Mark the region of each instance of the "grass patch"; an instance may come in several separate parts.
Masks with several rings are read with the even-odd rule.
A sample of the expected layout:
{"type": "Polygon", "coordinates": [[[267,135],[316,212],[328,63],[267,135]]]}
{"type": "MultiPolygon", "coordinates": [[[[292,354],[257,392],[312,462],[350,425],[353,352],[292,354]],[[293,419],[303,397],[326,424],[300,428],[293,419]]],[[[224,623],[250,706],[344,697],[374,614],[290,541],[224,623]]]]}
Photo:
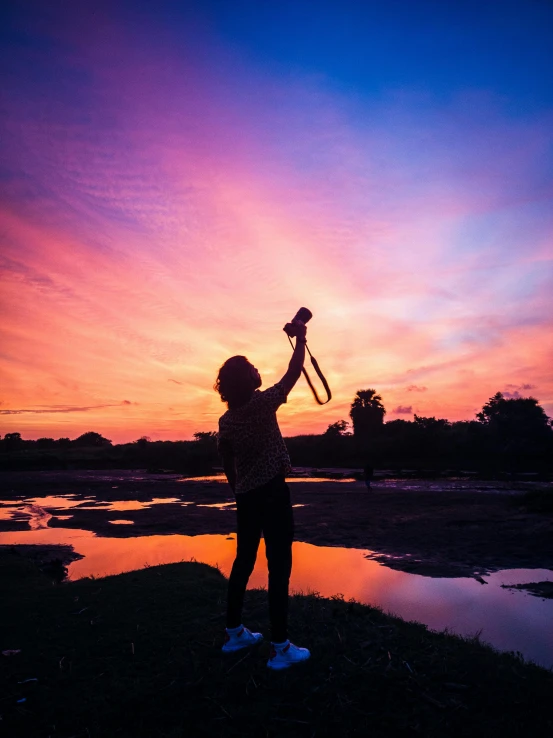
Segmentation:
{"type": "MultiPolygon", "coordinates": [[[[6,551],[0,553],[0,574],[7,597],[0,612],[1,650],[22,649],[18,655],[1,656],[0,725],[8,736],[57,736],[83,738],[126,736],[256,737],[261,736],[422,736],[426,738],[552,735],[553,719],[550,709],[553,674],[511,655],[497,653],[475,641],[429,632],[424,626],[389,617],[376,609],[339,599],[325,599],[312,595],[291,598],[290,627],[295,641],[312,649],[312,660],[286,672],[274,673],[265,668],[269,645],[263,644],[257,651],[226,656],[221,653],[226,581],[218,571],[199,563],[170,564],[112,577],[53,586],[49,578],[25,557],[6,551]]],[[[249,626],[268,634],[266,592],[248,591],[244,617],[249,626]]]]}

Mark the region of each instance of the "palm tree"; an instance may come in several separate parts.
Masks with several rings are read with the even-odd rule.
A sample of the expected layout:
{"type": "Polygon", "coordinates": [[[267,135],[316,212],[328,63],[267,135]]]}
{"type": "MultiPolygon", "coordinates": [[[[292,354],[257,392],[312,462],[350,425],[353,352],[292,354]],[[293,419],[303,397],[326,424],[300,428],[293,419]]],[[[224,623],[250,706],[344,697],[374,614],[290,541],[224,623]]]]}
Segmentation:
{"type": "Polygon", "coordinates": [[[382,398],[374,389],[358,390],[352,403],[350,411],[350,417],[352,421],[354,436],[358,438],[366,438],[376,433],[382,428],[386,411],[382,403],[382,398]]]}

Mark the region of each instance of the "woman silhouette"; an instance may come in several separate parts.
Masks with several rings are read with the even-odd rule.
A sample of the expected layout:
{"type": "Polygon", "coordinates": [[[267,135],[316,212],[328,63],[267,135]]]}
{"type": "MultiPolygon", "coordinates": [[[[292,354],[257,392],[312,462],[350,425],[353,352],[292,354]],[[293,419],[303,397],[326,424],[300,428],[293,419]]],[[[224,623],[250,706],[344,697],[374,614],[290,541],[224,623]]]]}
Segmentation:
{"type": "Polygon", "coordinates": [[[289,489],[284,477],[291,471],[289,456],[277,422],[276,412],[300,377],[305,357],[306,326],[297,321],[297,341],[287,372],[278,383],[264,391],[259,391],[262,381],[258,370],[243,356],[235,356],[227,360],[219,370],[215,388],[229,408],[219,419],[218,447],[228,481],[236,497],[237,513],[237,554],[229,577],[224,652],[233,652],[260,642],[264,637],[244,627],[241,621],[244,596],[256,559],[260,538],[264,535],[269,575],[268,597],[271,628],[271,651],[267,666],[272,669],[283,669],[309,658],[310,650],[290,644],[287,631],[288,593],[292,562],[293,516],[289,489]]]}

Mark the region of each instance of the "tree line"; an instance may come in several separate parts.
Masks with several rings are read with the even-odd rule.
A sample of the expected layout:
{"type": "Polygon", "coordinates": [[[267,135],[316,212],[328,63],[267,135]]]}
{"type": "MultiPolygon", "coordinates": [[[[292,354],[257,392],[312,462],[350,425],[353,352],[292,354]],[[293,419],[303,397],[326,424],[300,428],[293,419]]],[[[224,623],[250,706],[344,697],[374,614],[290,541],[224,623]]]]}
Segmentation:
{"type": "Polygon", "coordinates": [[[474,420],[451,422],[447,419],[414,415],[414,420],[398,419],[384,422],[386,411],[380,395],[373,389],[358,391],[351,405],[349,416],[350,422],[343,420],[330,424],[323,435],[327,440],[325,452],[330,462],[364,461],[376,465],[404,465],[444,467],[453,465],[459,467],[513,470],[551,468],[553,464],[553,421],[548,417],[536,398],[530,397],[507,398],[499,391],[486,402],[474,420]]]}
{"type": "MultiPolygon", "coordinates": [[[[490,398],[473,420],[452,422],[441,418],[414,415],[413,421],[400,419],[385,422],[386,411],[380,395],[372,388],[357,391],[351,404],[348,421],[341,419],[329,425],[324,433],[286,438],[293,466],[336,467],[361,467],[370,464],[377,468],[445,469],[450,468],[485,471],[553,471],[553,423],[534,397],[506,398],[500,391],[490,398]]],[[[153,441],[145,435],[131,443],[115,445],[97,432],[88,432],[76,438],[24,440],[19,433],[9,433],[0,439],[0,469],[85,468],[127,468],[170,469],[189,474],[209,473],[220,464],[217,454],[215,432],[197,432],[193,441],[153,441]]]]}

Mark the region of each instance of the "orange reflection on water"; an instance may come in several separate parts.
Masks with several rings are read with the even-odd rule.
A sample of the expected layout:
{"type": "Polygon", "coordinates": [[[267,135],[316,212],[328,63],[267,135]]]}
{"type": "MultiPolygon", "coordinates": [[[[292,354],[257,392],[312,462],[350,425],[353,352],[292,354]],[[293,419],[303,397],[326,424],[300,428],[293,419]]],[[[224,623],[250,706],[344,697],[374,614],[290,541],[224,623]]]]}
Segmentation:
{"type": "MultiPolygon", "coordinates": [[[[502,589],[501,583],[553,580],[553,572],[545,570],[497,572],[486,577],[488,586],[484,587],[473,578],[453,579],[431,578],[391,569],[366,558],[368,551],[317,546],[294,541],[291,589],[297,592],[317,592],[325,597],[341,594],[346,598],[377,605],[408,620],[418,620],[437,630],[446,629],[470,636],[481,630],[483,639],[504,650],[517,650],[549,668],[553,665],[553,642],[550,636],[553,602],[502,589]]],[[[69,565],[69,578],[112,575],[153,565],[195,560],[219,567],[228,576],[234,559],[236,543],[235,537],[219,535],[164,535],[123,538],[100,537],[89,531],[46,527],[40,529],[0,533],[0,544],[66,544],[85,557],[69,565]]],[[[267,568],[262,540],[256,565],[249,584],[250,588],[267,586],[267,568]]]]}
{"type": "MultiPolygon", "coordinates": [[[[192,559],[218,566],[225,575],[229,573],[234,559],[236,546],[235,536],[211,535],[186,536],[176,534],[120,538],[100,537],[89,531],[77,529],[44,528],[39,530],[17,531],[0,533],[0,544],[65,544],[73,546],[84,558],[69,564],[69,578],[74,579],[91,576],[97,577],[116,574],[153,565],[184,561],[192,559]]],[[[379,572],[393,572],[363,558],[363,552],[358,550],[315,546],[301,542],[293,542],[294,568],[292,578],[292,588],[303,591],[316,591],[329,595],[341,592],[347,597],[359,596],[362,580],[366,581],[366,571],[367,567],[379,572]],[[359,564],[363,565],[363,571],[359,570],[359,564]]],[[[250,587],[265,587],[267,583],[267,571],[264,543],[262,539],[255,569],[250,582],[250,587]]],[[[371,587],[378,588],[379,576],[371,577],[371,587]]]]}
{"type": "Polygon", "coordinates": [[[358,483],[356,479],[352,478],[336,478],[314,477],[293,477],[286,479],[286,483],[311,482],[338,483],[358,483]]]}
{"type": "MultiPolygon", "coordinates": [[[[225,575],[229,574],[235,556],[236,544],[235,536],[211,535],[186,536],[177,534],[120,538],[100,537],[87,530],[55,528],[44,528],[39,530],[5,532],[0,534],[0,544],[51,544],[58,543],[70,545],[85,558],[71,563],[69,567],[69,579],[111,575],[155,565],[195,559],[220,568],[225,575]]],[[[405,575],[363,558],[366,550],[320,547],[301,542],[293,542],[294,563],[291,584],[293,590],[305,592],[316,591],[327,597],[341,592],[345,597],[371,601],[378,598],[381,590],[389,587],[392,580],[405,575]]],[[[262,539],[255,568],[250,581],[250,588],[267,587],[267,570],[264,543],[262,539]]]]}
{"type": "Polygon", "coordinates": [[[125,519],[118,519],[116,520],[108,520],[108,524],[109,523],[116,525],[126,525],[126,524],[130,525],[134,525],[134,521],[125,519]]]}
{"type": "Polygon", "coordinates": [[[27,498],[17,501],[0,501],[0,519],[10,519],[14,513],[26,513],[30,511],[41,511],[45,512],[48,508],[53,510],[77,508],[83,510],[132,511],[146,509],[154,505],[177,503],[186,506],[194,503],[187,501],[183,501],[179,498],[153,498],[148,501],[128,500],[106,501],[95,501],[97,497],[89,496],[79,500],[67,499],[75,495],[49,496],[33,498],[27,498]]]}
{"type": "MultiPolygon", "coordinates": [[[[341,478],[321,477],[306,477],[292,477],[286,478],[286,483],[297,482],[325,482],[348,483],[357,482],[356,478],[350,477],[341,478]]],[[[175,480],[178,482],[188,483],[203,482],[210,482],[227,483],[226,477],[219,474],[220,475],[212,475],[192,477],[186,477],[175,480]]]]}
{"type": "Polygon", "coordinates": [[[220,474],[216,475],[208,475],[192,477],[183,477],[174,481],[181,482],[192,482],[190,483],[199,482],[214,482],[227,483],[227,478],[223,475],[220,474]]]}
{"type": "Polygon", "coordinates": [[[70,495],[59,495],[30,498],[27,498],[23,501],[19,501],[19,504],[26,503],[30,503],[35,505],[39,505],[43,508],[57,508],[69,509],[78,506],[82,504],[82,500],[77,500],[69,499],[76,496],[72,494],[70,495]]]}

